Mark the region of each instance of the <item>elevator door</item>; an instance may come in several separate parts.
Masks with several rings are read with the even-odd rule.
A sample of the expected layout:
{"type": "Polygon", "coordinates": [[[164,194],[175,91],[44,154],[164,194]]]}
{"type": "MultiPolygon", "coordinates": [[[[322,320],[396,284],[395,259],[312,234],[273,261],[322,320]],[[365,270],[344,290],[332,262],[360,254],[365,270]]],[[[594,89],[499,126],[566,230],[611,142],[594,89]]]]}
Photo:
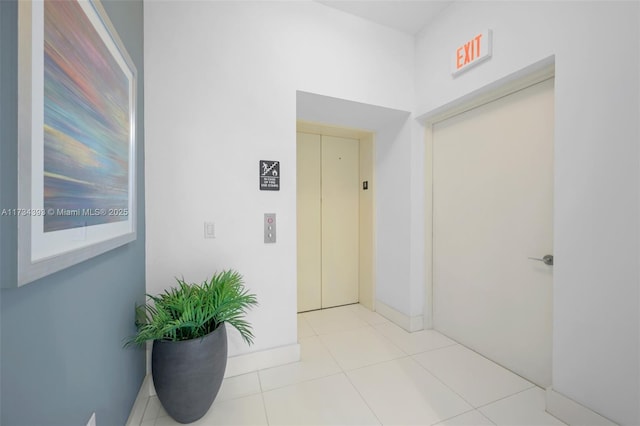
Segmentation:
{"type": "Polygon", "coordinates": [[[355,139],[298,133],[298,191],[298,311],[303,311],[325,308],[358,302],[359,278],[359,141],[355,139]]]}
{"type": "Polygon", "coordinates": [[[298,133],[297,138],[297,296],[299,312],[317,309],[321,309],[321,271],[322,267],[321,256],[321,136],[316,134],[298,133]]]}

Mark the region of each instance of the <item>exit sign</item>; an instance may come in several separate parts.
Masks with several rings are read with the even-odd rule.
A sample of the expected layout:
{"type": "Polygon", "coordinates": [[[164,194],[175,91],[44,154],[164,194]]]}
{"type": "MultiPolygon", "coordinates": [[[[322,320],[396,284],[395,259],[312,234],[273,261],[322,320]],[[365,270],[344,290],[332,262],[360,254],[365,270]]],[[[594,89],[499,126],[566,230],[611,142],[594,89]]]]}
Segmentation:
{"type": "Polygon", "coordinates": [[[453,53],[452,64],[452,75],[455,76],[490,58],[492,54],[492,30],[487,30],[473,36],[457,47],[453,53]]]}

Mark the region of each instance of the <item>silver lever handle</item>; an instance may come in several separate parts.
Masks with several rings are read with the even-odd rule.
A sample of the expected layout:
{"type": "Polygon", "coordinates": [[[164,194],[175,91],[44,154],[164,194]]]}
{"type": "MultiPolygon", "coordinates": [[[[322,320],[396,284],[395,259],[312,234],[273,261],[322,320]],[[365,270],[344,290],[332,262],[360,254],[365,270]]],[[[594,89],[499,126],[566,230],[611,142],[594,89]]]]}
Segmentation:
{"type": "Polygon", "coordinates": [[[554,262],[554,258],[553,255],[546,255],[542,257],[544,258],[539,259],[541,258],[528,257],[530,258],[528,259],[540,261],[546,264],[546,265],[553,266],[554,262]]]}

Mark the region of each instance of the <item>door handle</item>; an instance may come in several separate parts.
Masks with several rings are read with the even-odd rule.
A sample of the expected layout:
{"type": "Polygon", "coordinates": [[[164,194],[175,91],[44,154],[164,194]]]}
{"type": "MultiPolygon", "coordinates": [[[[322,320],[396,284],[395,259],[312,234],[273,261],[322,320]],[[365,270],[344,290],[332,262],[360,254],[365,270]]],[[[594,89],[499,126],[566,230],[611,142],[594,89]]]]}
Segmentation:
{"type": "Polygon", "coordinates": [[[542,257],[544,258],[539,258],[529,257],[528,259],[539,261],[540,261],[546,264],[546,265],[553,266],[554,262],[554,256],[552,255],[546,255],[542,257]]]}

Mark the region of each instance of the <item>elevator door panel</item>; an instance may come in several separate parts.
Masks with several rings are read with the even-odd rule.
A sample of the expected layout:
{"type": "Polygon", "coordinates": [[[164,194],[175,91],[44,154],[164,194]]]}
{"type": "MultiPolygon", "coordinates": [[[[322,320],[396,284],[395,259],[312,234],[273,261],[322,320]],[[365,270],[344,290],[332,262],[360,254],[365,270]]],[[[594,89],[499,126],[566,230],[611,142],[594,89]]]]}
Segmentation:
{"type": "Polygon", "coordinates": [[[322,307],[324,308],[358,302],[359,254],[359,141],[354,139],[323,136],[321,149],[322,153],[322,169],[321,173],[322,193],[321,225],[322,229],[322,307]]]}
{"type": "Polygon", "coordinates": [[[297,275],[298,284],[297,286],[298,312],[321,309],[321,152],[321,135],[298,133],[297,148],[297,275]]]}

